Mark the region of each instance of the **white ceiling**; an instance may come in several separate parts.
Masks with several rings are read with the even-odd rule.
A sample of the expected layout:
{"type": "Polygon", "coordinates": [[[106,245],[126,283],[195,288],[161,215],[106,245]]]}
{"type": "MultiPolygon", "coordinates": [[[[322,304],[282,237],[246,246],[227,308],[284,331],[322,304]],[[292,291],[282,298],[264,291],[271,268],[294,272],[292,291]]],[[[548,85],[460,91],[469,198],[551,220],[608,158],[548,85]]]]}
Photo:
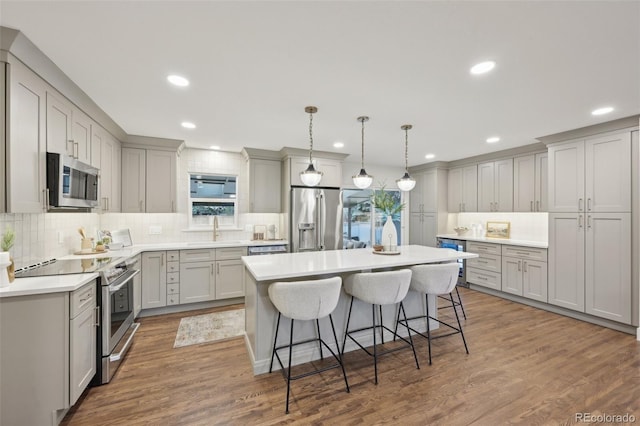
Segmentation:
{"type": "Polygon", "coordinates": [[[0,24],[21,30],[129,134],[184,139],[189,147],[219,146],[224,150],[239,151],[243,146],[277,150],[285,146],[309,148],[307,104],[319,107],[314,119],[314,149],[350,153],[349,161],[360,162],[360,115],[367,115],[365,164],[403,166],[404,123],[415,125],[409,134],[409,165],[425,164],[424,154],[435,153],[435,160],[447,161],[536,142],[534,138],[640,113],[640,1],[491,2],[363,1],[230,1],[1,1],[0,24]],[[474,63],[489,59],[498,62],[493,73],[472,77],[468,70],[474,63]],[[165,79],[169,73],[185,75],[192,83],[186,90],[169,86],[165,79]],[[608,104],[616,109],[610,115],[595,117],[589,111],[608,104]],[[182,120],[196,123],[196,130],[182,129],[182,120]],[[499,134],[501,142],[489,145],[484,139],[499,134]],[[341,151],[331,146],[337,139],[346,145],[341,151]]]}

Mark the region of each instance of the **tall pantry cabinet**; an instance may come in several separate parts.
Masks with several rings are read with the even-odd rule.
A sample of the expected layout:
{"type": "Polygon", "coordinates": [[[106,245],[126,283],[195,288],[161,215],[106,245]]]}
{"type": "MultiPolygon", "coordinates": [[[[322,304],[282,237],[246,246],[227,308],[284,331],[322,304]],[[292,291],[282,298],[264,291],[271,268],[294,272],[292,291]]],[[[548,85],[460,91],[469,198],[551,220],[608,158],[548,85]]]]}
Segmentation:
{"type": "Polygon", "coordinates": [[[549,280],[548,297],[549,303],[622,323],[631,324],[632,299],[631,292],[631,131],[626,131],[589,138],[549,145],[549,280]]]}
{"type": "Polygon", "coordinates": [[[447,170],[442,167],[437,167],[421,171],[410,171],[416,182],[416,187],[410,192],[409,213],[410,231],[409,244],[437,247],[437,234],[446,232],[447,216],[447,170]]]}

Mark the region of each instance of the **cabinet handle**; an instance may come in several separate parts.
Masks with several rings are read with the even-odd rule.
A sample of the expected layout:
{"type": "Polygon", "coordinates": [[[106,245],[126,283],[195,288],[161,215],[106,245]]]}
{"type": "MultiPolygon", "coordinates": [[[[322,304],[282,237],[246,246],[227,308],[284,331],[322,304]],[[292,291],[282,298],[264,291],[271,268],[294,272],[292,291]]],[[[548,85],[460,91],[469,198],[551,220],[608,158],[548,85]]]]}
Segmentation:
{"type": "Polygon", "coordinates": [[[100,327],[100,306],[97,306],[93,309],[95,309],[95,314],[96,316],[94,324],[96,327],[100,327]]]}
{"type": "Polygon", "coordinates": [[[530,201],[530,211],[532,211],[533,213],[534,209],[534,205],[533,201],[530,201]]]}
{"type": "Polygon", "coordinates": [[[210,264],[210,275],[214,276],[213,275],[213,266],[214,265],[210,264]]]}
{"type": "Polygon", "coordinates": [[[75,141],[73,145],[74,147],[74,158],[77,159],[79,158],[79,143],[75,143],[75,141]]]}
{"type": "Polygon", "coordinates": [[[583,216],[581,215],[579,215],[578,226],[579,229],[582,228],[583,224],[583,216]]]}
{"type": "Polygon", "coordinates": [[[525,260],[523,263],[523,271],[526,272],[527,272],[527,263],[525,260]]]}
{"type": "Polygon", "coordinates": [[[591,215],[588,215],[587,218],[587,227],[590,228],[591,228],[591,215]]]}
{"type": "Polygon", "coordinates": [[[581,198],[579,198],[578,203],[578,209],[579,211],[583,211],[583,199],[581,198]]]}
{"type": "Polygon", "coordinates": [[[518,271],[521,271],[521,261],[518,261],[518,271]]]}
{"type": "Polygon", "coordinates": [[[587,201],[587,210],[590,211],[591,211],[591,198],[588,198],[587,201]]]}
{"type": "Polygon", "coordinates": [[[540,201],[538,201],[540,200],[536,201],[536,211],[538,211],[539,213],[540,209],[540,201]]]}
{"type": "Polygon", "coordinates": [[[220,272],[220,264],[218,263],[216,263],[217,273],[219,276],[220,272]]]}
{"type": "Polygon", "coordinates": [[[165,256],[164,252],[161,256],[161,266],[164,265],[165,261],[165,256]]]}

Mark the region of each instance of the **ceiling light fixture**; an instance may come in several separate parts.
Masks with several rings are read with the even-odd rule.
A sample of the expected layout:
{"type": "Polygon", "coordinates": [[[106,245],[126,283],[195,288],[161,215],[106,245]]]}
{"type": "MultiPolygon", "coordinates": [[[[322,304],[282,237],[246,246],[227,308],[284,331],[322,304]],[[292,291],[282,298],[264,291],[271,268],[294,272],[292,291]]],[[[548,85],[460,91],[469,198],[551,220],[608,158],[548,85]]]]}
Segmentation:
{"type": "Polygon", "coordinates": [[[336,148],[342,148],[344,147],[344,143],[340,142],[336,142],[332,145],[336,148]]]}
{"type": "Polygon", "coordinates": [[[193,123],[189,122],[183,122],[181,123],[182,127],[189,129],[195,129],[196,127],[197,126],[193,123]]]}
{"type": "Polygon", "coordinates": [[[317,112],[317,108],[314,106],[308,106],[304,109],[309,115],[309,133],[310,141],[309,160],[309,164],[306,170],[300,173],[300,178],[302,182],[305,186],[315,186],[319,184],[322,178],[323,173],[321,171],[317,171],[314,166],[312,157],[313,147],[312,126],[313,114],[317,112]]]}
{"type": "Polygon", "coordinates": [[[396,181],[398,188],[402,191],[411,191],[415,187],[416,183],[415,179],[410,176],[408,172],[408,130],[412,128],[412,125],[406,124],[401,126],[401,129],[405,131],[405,172],[404,176],[396,181]]]}
{"type": "Polygon", "coordinates": [[[613,111],[615,109],[612,107],[601,107],[603,108],[599,108],[592,111],[591,114],[596,116],[601,115],[607,114],[613,111]]]}
{"type": "Polygon", "coordinates": [[[433,154],[426,154],[425,157],[425,159],[431,159],[435,158],[435,155],[433,154]]]}
{"type": "Polygon", "coordinates": [[[496,63],[493,61],[484,61],[486,62],[482,62],[475,65],[470,69],[470,73],[475,75],[482,74],[486,73],[490,71],[495,67],[496,63]]]}
{"type": "Polygon", "coordinates": [[[373,177],[367,174],[364,168],[364,123],[370,119],[366,116],[361,116],[356,119],[361,123],[361,168],[359,174],[352,176],[353,182],[355,186],[361,189],[365,189],[369,187],[372,183],[373,177]]]}
{"type": "Polygon", "coordinates": [[[209,147],[211,150],[220,150],[220,146],[215,145],[213,145],[209,147]]]}
{"type": "Polygon", "coordinates": [[[488,143],[496,143],[500,141],[500,138],[498,137],[490,137],[486,139],[487,144],[488,143]]]}
{"type": "Polygon", "coordinates": [[[190,85],[189,80],[181,76],[177,75],[168,75],[167,80],[172,84],[179,87],[185,87],[190,85]]]}

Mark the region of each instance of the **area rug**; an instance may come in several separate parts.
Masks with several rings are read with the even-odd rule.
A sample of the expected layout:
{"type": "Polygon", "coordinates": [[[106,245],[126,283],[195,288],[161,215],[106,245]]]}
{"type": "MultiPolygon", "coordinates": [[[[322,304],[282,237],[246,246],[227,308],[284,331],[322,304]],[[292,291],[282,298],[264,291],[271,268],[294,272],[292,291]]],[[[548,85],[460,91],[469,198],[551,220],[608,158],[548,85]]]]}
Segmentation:
{"type": "Polygon", "coordinates": [[[174,348],[229,339],[243,335],[244,329],[244,318],[245,312],[243,308],[233,310],[201,315],[182,318],[177,332],[174,344],[174,348]]]}

